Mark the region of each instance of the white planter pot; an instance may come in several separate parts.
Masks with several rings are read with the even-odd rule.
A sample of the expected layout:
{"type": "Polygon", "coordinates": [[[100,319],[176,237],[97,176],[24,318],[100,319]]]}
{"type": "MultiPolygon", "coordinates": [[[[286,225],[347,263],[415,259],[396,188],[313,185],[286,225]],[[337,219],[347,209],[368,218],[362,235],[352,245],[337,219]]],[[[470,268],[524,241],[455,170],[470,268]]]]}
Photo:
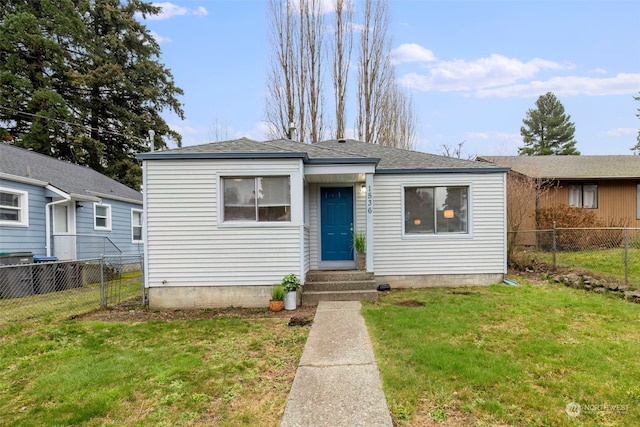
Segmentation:
{"type": "Polygon", "coordinates": [[[285,293],[284,300],[284,306],[285,310],[295,310],[297,306],[297,293],[296,291],[293,291],[285,293]]]}

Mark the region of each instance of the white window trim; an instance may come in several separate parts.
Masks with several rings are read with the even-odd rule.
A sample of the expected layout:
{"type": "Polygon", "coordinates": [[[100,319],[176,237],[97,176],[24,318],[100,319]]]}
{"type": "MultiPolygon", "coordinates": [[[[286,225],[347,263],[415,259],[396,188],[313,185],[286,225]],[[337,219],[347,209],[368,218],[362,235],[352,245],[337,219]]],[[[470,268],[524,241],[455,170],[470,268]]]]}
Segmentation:
{"type": "Polygon", "coordinates": [[[131,208],[131,240],[133,244],[139,244],[144,242],[143,238],[144,222],[144,211],[140,209],[131,208]],[[140,227],[141,231],[141,239],[137,241],[134,237],[134,218],[135,214],[140,214],[141,223],[139,227],[140,227]]]}
{"type": "Polygon", "coordinates": [[[112,214],[111,205],[99,203],[94,203],[93,206],[94,207],[93,212],[93,220],[94,230],[99,231],[112,231],[112,214]],[[107,209],[106,223],[107,223],[106,227],[100,227],[96,225],[97,211],[97,207],[103,207],[107,209]]]}
{"type": "Polygon", "coordinates": [[[279,227],[293,225],[293,198],[292,177],[290,173],[264,173],[256,172],[251,174],[241,173],[226,173],[218,175],[217,180],[218,188],[222,190],[218,192],[218,204],[217,208],[218,226],[223,228],[228,227],[279,227]],[[291,213],[291,217],[289,221],[240,221],[242,220],[229,221],[225,220],[224,215],[225,202],[224,195],[224,179],[235,178],[257,178],[286,177],[289,179],[290,191],[290,197],[289,206],[291,213]]]}
{"type": "Polygon", "coordinates": [[[14,221],[0,220],[0,225],[4,226],[21,227],[29,227],[29,203],[28,192],[2,187],[0,187],[0,192],[13,194],[18,195],[20,200],[18,209],[19,213],[20,221],[14,221]]]}
{"type": "Polygon", "coordinates": [[[437,184],[409,183],[401,185],[401,191],[402,239],[466,239],[473,238],[472,217],[473,219],[473,185],[470,183],[463,183],[437,184]],[[423,233],[407,233],[405,227],[405,188],[414,188],[456,187],[467,187],[467,232],[453,232],[449,233],[445,232],[423,233]]]}

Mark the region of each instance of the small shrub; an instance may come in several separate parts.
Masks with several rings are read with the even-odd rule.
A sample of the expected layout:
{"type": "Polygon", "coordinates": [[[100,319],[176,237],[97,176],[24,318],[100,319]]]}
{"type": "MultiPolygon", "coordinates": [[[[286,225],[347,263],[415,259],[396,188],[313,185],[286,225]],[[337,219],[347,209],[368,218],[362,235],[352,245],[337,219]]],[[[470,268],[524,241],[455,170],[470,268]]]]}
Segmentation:
{"type": "Polygon", "coordinates": [[[281,283],[284,288],[285,293],[286,292],[291,292],[296,291],[300,288],[301,284],[299,279],[295,274],[291,273],[291,274],[287,275],[283,278],[282,283],[281,283]]]}
{"type": "Polygon", "coordinates": [[[272,293],[271,300],[276,301],[280,301],[284,300],[285,291],[284,286],[280,285],[274,285],[272,289],[272,293]]]}

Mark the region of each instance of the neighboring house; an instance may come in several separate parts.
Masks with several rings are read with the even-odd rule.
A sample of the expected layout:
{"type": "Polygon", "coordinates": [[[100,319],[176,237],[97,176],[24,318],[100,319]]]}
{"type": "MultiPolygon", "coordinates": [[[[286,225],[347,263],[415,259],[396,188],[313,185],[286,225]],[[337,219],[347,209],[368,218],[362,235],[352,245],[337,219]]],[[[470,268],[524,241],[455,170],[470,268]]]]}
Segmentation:
{"type": "Polygon", "coordinates": [[[307,144],[286,140],[260,142],[242,139],[137,155],[143,160],[146,220],[145,257],[146,284],[151,307],[267,306],[272,285],[280,282],[285,274],[296,273],[303,281],[310,270],[355,269],[355,256],[352,249],[352,231],[366,233],[366,269],[375,274],[375,281],[397,287],[407,287],[488,284],[501,281],[506,271],[505,176],[507,169],[483,163],[398,149],[351,140],[336,140],[307,144]]]}
{"type": "MultiPolygon", "coordinates": [[[[548,208],[561,205],[591,210],[607,226],[640,227],[640,156],[630,155],[569,155],[565,156],[479,156],[476,160],[510,168],[515,173],[546,183],[550,190],[537,200],[535,191],[529,192],[530,202],[525,221],[518,229],[523,230],[536,228],[535,217],[536,204],[538,208],[548,208]]],[[[514,179],[509,179],[508,191],[509,195],[509,209],[514,208],[515,200],[511,200],[511,184],[514,179]]]]}
{"type": "Polygon", "coordinates": [[[143,246],[142,237],[143,215],[142,194],[91,169],[0,142],[0,252],[31,252],[37,257],[56,257],[61,260],[71,260],[91,258],[104,254],[142,254],[143,246]]]}

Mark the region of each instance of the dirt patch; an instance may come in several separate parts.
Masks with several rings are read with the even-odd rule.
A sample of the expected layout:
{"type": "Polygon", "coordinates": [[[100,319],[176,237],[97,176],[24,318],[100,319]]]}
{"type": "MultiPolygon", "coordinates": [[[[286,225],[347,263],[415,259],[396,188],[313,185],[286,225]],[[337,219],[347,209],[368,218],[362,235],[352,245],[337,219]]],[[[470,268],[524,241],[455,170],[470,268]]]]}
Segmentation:
{"type": "Polygon", "coordinates": [[[419,301],[413,300],[403,300],[405,301],[400,301],[393,304],[397,306],[408,307],[421,307],[425,305],[425,303],[419,301]]]}
{"type": "Polygon", "coordinates": [[[273,312],[266,308],[251,308],[235,307],[200,309],[148,309],[143,306],[140,298],[127,301],[108,309],[91,312],[74,318],[80,321],[118,321],[141,322],[152,320],[160,320],[171,321],[197,319],[206,319],[230,317],[239,317],[244,319],[289,318],[298,324],[305,321],[309,324],[315,316],[316,306],[301,306],[294,310],[283,310],[279,312],[273,312]]]}

